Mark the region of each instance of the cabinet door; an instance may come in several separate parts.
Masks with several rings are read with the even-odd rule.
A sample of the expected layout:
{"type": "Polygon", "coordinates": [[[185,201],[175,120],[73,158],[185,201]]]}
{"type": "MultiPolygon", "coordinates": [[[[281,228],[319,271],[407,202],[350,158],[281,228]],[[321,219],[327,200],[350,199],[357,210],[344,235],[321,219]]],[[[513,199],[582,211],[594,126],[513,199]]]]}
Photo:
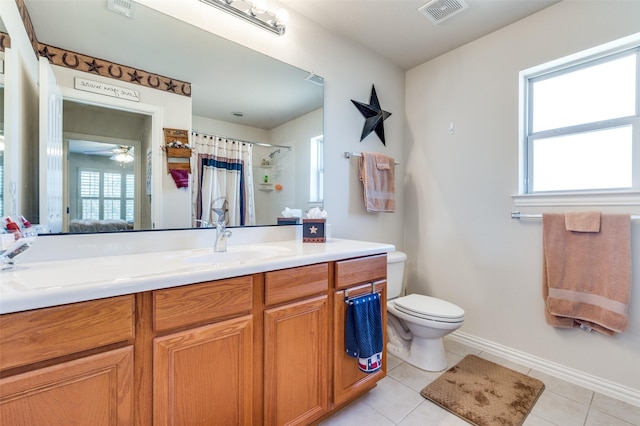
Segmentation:
{"type": "Polygon", "coordinates": [[[112,425],[129,426],[132,422],[133,347],[126,347],[5,378],[0,380],[0,425],[85,425],[89,426],[112,425]]]}
{"type": "Polygon", "coordinates": [[[328,296],[320,296],[315,298],[271,309],[265,310],[265,332],[264,405],[265,425],[307,425],[328,411],[329,399],[329,381],[328,366],[329,362],[328,337],[328,296]]]}
{"type": "Polygon", "coordinates": [[[154,425],[251,425],[253,379],[252,356],[252,315],[238,318],[200,327],[154,339],[154,409],[154,425]]]}
{"type": "MultiPolygon", "coordinates": [[[[345,301],[345,291],[336,291],[334,301],[334,378],[333,382],[334,404],[339,405],[360,395],[374,387],[377,382],[386,375],[386,351],[383,349],[382,368],[374,373],[364,373],[358,368],[357,359],[348,356],[345,351],[345,327],[347,307],[345,301]]],[[[375,284],[375,291],[380,294],[383,328],[384,348],[386,348],[386,305],[386,280],[375,284]]],[[[352,297],[370,293],[372,288],[372,284],[367,284],[348,289],[348,295],[352,297]]]]}

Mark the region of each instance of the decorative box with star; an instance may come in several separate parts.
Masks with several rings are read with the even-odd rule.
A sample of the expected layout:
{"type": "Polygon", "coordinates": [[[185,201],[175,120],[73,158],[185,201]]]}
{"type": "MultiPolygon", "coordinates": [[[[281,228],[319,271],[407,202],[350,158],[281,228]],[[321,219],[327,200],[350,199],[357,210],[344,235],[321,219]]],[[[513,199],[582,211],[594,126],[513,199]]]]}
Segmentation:
{"type": "Polygon", "coordinates": [[[325,243],[325,237],[326,219],[303,219],[302,226],[303,242],[325,243]]]}

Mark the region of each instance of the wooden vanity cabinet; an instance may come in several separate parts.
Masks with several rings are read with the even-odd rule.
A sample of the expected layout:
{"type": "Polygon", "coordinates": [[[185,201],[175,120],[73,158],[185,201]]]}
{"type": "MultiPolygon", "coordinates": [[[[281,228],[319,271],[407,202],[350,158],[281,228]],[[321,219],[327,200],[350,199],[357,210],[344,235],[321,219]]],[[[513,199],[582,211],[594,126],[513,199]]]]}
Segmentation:
{"type": "Polygon", "coordinates": [[[153,329],[158,336],[153,339],[153,425],[251,425],[253,421],[254,376],[253,371],[254,354],[253,297],[254,280],[252,276],[236,278],[153,291],[153,329]]]}
{"type": "Polygon", "coordinates": [[[8,314],[0,316],[0,419],[1,425],[131,425],[133,421],[133,378],[134,296],[130,295],[8,314]]]}
{"type": "Polygon", "coordinates": [[[308,425],[329,411],[329,366],[330,360],[329,337],[329,265],[325,263],[265,273],[264,355],[264,425],[308,425]]]}
{"type": "MultiPolygon", "coordinates": [[[[333,363],[334,367],[333,378],[333,399],[336,406],[341,405],[363,394],[375,386],[377,382],[386,375],[386,352],[383,351],[382,368],[374,373],[365,373],[359,370],[356,359],[347,355],[345,349],[345,327],[347,307],[346,298],[360,296],[374,291],[380,295],[382,320],[383,324],[386,324],[386,271],[387,265],[386,254],[336,262],[335,285],[333,312],[333,363]]],[[[386,348],[386,330],[383,326],[384,348],[386,348]]]]}
{"type": "Polygon", "coordinates": [[[309,425],[327,417],[330,413],[371,389],[386,372],[386,356],[381,371],[367,375],[358,370],[357,361],[344,353],[345,292],[352,296],[370,292],[373,287],[386,305],[386,254],[316,264],[91,301],[0,315],[0,425],[20,424],[135,425],[309,425]]]}

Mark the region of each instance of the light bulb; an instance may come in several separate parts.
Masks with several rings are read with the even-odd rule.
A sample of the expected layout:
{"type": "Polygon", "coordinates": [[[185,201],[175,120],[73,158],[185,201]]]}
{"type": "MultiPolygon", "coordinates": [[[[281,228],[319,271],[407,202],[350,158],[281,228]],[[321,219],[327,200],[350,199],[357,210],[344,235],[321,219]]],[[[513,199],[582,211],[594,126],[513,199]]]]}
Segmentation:
{"type": "Polygon", "coordinates": [[[128,163],[133,161],[134,160],[133,156],[127,153],[121,153],[112,157],[113,160],[116,161],[124,163],[128,163]]]}
{"type": "Polygon", "coordinates": [[[276,13],[276,23],[279,25],[285,25],[288,23],[289,19],[289,14],[287,10],[280,8],[276,13]]]}
{"type": "Polygon", "coordinates": [[[267,9],[267,1],[265,0],[255,0],[251,9],[251,11],[254,16],[260,14],[264,14],[267,9]]]}

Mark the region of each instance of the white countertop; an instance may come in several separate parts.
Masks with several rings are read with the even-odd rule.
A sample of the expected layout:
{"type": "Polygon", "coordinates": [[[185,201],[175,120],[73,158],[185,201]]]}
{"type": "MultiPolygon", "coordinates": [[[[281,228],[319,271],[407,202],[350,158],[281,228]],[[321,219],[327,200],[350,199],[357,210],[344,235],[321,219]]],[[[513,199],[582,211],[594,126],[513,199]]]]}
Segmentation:
{"type": "Polygon", "coordinates": [[[211,248],[202,248],[105,256],[49,261],[39,261],[19,263],[11,270],[0,271],[0,314],[115,296],[257,273],[349,258],[383,253],[395,250],[394,245],[341,239],[328,239],[326,243],[306,243],[296,240],[229,246],[227,253],[214,253],[211,248]]]}

